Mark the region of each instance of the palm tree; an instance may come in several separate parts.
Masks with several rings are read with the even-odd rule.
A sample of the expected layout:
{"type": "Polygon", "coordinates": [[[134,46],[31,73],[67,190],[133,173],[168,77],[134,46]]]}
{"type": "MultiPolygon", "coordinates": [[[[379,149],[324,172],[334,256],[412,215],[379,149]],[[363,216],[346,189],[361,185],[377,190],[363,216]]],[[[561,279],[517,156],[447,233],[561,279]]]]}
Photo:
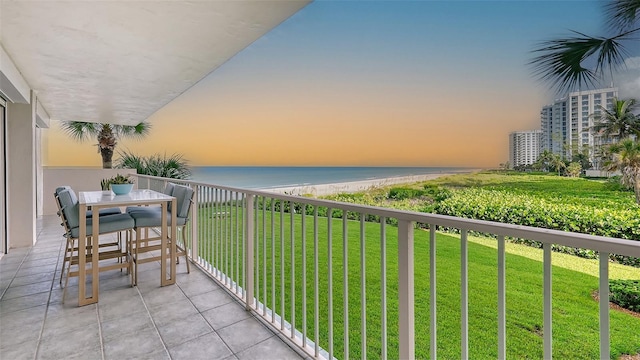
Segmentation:
{"type": "Polygon", "coordinates": [[[636,203],[640,204],[640,142],[629,139],[625,139],[620,142],[615,144],[611,144],[608,149],[610,154],[610,159],[605,164],[607,171],[620,171],[622,174],[622,185],[633,188],[633,190],[636,196],[636,203]]]}
{"type": "Polygon", "coordinates": [[[635,115],[633,111],[636,104],[636,99],[621,100],[614,98],[612,102],[613,108],[610,110],[601,105],[598,105],[600,112],[592,115],[596,123],[591,128],[595,135],[600,134],[608,139],[615,138],[619,140],[624,139],[632,135],[640,138],[640,118],[635,115]]]}
{"type": "Polygon", "coordinates": [[[93,136],[97,137],[98,152],[102,155],[103,167],[104,169],[112,168],[112,159],[115,148],[119,139],[124,137],[141,138],[149,134],[151,127],[150,123],[142,122],[134,126],[74,121],[62,122],[62,129],[72,138],[79,141],[83,141],[93,136]]]}
{"type": "Polygon", "coordinates": [[[584,85],[596,85],[602,78],[606,69],[612,74],[614,69],[622,67],[628,54],[624,46],[627,42],[638,41],[640,15],[640,0],[616,0],[605,4],[605,14],[608,19],[608,26],[615,34],[609,37],[593,37],[577,31],[572,31],[574,36],[562,39],[547,40],[541,43],[539,47],[532,52],[538,55],[533,58],[530,64],[534,66],[534,73],[542,79],[549,82],[554,87],[561,91],[570,89],[584,85]],[[585,63],[595,60],[595,69],[585,68],[585,63]]]}
{"type": "Polygon", "coordinates": [[[555,168],[558,173],[559,177],[561,175],[561,171],[566,168],[566,164],[559,154],[553,154],[551,160],[551,164],[550,162],[551,167],[555,168]]]}

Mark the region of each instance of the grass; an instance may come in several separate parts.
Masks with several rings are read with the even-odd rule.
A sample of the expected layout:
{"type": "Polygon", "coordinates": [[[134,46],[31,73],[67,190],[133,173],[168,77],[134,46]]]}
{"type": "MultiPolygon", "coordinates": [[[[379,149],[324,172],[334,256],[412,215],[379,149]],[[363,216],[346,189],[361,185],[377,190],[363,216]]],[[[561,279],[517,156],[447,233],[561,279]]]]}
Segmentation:
{"type": "MultiPolygon", "coordinates": [[[[361,274],[359,221],[346,221],[347,236],[343,238],[343,219],[320,218],[318,230],[319,302],[319,345],[330,351],[329,332],[333,331],[333,355],[339,358],[360,358],[364,339],[367,357],[379,359],[381,352],[381,277],[380,224],[365,223],[365,251],[366,305],[361,302],[361,274]],[[343,297],[349,301],[348,312],[343,311],[343,297]],[[349,344],[344,341],[345,323],[349,334],[349,344]],[[333,329],[329,325],[331,298],[332,306],[333,329]],[[342,263],[345,244],[347,249],[347,264],[342,263]],[[329,286],[329,261],[331,261],[332,287],[329,286]],[[362,331],[362,318],[366,318],[366,330],[362,331]],[[329,232],[333,242],[329,247],[329,232]]],[[[553,253],[553,318],[554,358],[599,358],[598,305],[590,295],[599,287],[591,261],[553,253]]],[[[294,305],[296,329],[303,330],[302,319],[302,215],[294,214],[292,227],[290,214],[285,214],[283,222],[284,238],[280,233],[280,218],[277,213],[273,220],[276,232],[271,232],[271,211],[266,211],[257,218],[256,266],[261,274],[256,282],[256,296],[279,313],[285,305],[284,318],[291,321],[294,305]],[[291,291],[291,270],[295,272],[294,292],[291,291]],[[280,300],[281,291],[286,294],[284,303],[280,300]],[[262,270],[265,263],[267,267],[265,278],[262,270]]],[[[507,336],[507,357],[518,358],[542,358],[542,262],[535,260],[540,250],[509,244],[506,260],[507,336]]],[[[492,359],[497,357],[497,255],[491,240],[473,238],[469,245],[469,345],[471,358],[492,359]]],[[[437,256],[438,356],[447,359],[460,358],[460,240],[453,235],[437,234],[437,256]]],[[[416,358],[429,358],[429,232],[415,229],[415,312],[416,358]]],[[[397,228],[387,225],[387,295],[389,358],[398,358],[397,260],[397,228]]],[[[611,358],[640,352],[640,319],[621,312],[611,311],[611,358]]],[[[307,318],[314,319],[313,236],[312,217],[305,216],[307,318]]],[[[213,260],[218,250],[200,240],[200,255],[213,260]]],[[[614,277],[638,276],[638,270],[612,267],[614,277]]],[[[211,213],[201,208],[200,223],[204,228],[206,219],[211,222],[211,213]]],[[[314,330],[312,319],[306,325],[307,336],[313,339],[314,330]]],[[[200,238],[213,238],[208,232],[200,238]]]]}

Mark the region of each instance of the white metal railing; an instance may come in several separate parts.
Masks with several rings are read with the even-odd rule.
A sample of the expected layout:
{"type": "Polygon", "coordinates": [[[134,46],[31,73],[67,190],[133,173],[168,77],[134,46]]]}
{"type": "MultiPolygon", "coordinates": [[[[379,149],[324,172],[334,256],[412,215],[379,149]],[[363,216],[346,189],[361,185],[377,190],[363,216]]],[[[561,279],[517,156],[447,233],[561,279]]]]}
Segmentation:
{"type": "MultiPolygon", "coordinates": [[[[506,297],[505,236],[543,242],[543,352],[545,360],[552,358],[552,281],[551,244],[597,250],[600,254],[599,294],[600,342],[600,358],[609,358],[610,348],[609,330],[608,261],[610,253],[640,258],[640,242],[508,224],[367,206],[193,182],[138,175],[138,187],[161,190],[167,180],[187,184],[195,190],[195,205],[192,210],[188,244],[191,259],[245,303],[247,310],[252,310],[311,356],[318,358],[366,358],[368,353],[368,302],[379,303],[380,318],[374,325],[380,331],[380,357],[386,360],[392,343],[399,359],[415,358],[415,319],[414,230],[419,223],[429,227],[430,357],[436,359],[438,341],[437,326],[437,283],[436,274],[437,252],[436,227],[460,230],[461,358],[469,358],[468,231],[490,234],[497,238],[497,354],[500,359],[506,358],[506,297]],[[389,339],[387,254],[389,229],[397,227],[397,302],[397,339],[389,339]],[[367,292],[367,272],[380,271],[380,299],[367,292]],[[379,253],[380,269],[366,269],[367,250],[379,253]],[[352,262],[358,265],[357,298],[350,298],[356,282],[348,281],[354,276],[349,270],[352,262]],[[350,306],[360,307],[360,324],[350,324],[350,306]],[[355,233],[359,239],[357,250],[349,247],[348,239],[355,233]],[[379,231],[372,232],[367,219],[373,217],[379,224],[379,231]],[[361,336],[357,345],[349,334],[359,330],[361,336]],[[334,269],[342,269],[342,279],[335,279],[334,269]],[[342,302],[342,309],[336,308],[334,301],[342,302]],[[389,220],[397,220],[397,226],[388,225],[389,220]],[[342,338],[335,339],[335,332],[342,332],[342,338]],[[335,296],[335,291],[342,292],[342,299],[335,296]],[[335,289],[335,281],[343,285],[335,289]],[[336,354],[336,343],[341,351],[336,354]],[[321,292],[320,283],[327,292],[321,292]]],[[[427,324],[419,324],[421,330],[427,324]]]]}

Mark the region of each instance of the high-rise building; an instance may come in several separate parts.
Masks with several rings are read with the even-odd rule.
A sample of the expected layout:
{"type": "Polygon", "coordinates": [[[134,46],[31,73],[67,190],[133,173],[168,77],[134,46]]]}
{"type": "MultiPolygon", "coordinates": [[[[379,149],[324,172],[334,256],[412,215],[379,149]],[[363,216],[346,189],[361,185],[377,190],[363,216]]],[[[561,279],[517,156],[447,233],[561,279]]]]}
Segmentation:
{"type": "Polygon", "coordinates": [[[539,156],[541,147],[543,131],[539,130],[531,130],[529,131],[517,131],[509,134],[509,161],[512,168],[514,167],[533,164],[539,156]]]}
{"type": "Polygon", "coordinates": [[[590,130],[594,123],[594,116],[600,113],[600,106],[611,109],[613,98],[618,96],[618,88],[607,88],[591,90],[572,92],[548,105],[543,107],[540,114],[542,134],[541,150],[547,150],[570,159],[574,154],[587,151],[593,161],[595,156],[594,151],[596,146],[600,145],[590,130]]]}

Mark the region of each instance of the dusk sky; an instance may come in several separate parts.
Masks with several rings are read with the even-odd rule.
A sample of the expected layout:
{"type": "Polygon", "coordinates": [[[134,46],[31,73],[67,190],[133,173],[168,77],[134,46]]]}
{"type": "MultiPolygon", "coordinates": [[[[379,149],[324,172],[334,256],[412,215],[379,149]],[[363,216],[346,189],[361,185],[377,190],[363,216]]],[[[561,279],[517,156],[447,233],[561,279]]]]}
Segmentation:
{"type": "MultiPolygon", "coordinates": [[[[601,2],[571,1],[315,1],[231,59],[187,92],[149,118],[153,126],[151,134],[143,140],[121,140],[117,148],[141,155],[180,153],[193,165],[408,166],[450,166],[495,167],[508,160],[508,135],[511,131],[540,129],[540,107],[553,101],[556,94],[533,77],[531,67],[526,64],[532,57],[530,52],[539,41],[567,35],[570,28],[591,35],[604,35],[601,2]]],[[[52,121],[52,129],[45,132],[45,166],[101,166],[101,159],[94,145],[95,141],[75,143],[59,130],[59,123],[52,121]]],[[[621,97],[640,97],[640,46],[631,49],[630,69],[616,77],[621,97]]]]}

